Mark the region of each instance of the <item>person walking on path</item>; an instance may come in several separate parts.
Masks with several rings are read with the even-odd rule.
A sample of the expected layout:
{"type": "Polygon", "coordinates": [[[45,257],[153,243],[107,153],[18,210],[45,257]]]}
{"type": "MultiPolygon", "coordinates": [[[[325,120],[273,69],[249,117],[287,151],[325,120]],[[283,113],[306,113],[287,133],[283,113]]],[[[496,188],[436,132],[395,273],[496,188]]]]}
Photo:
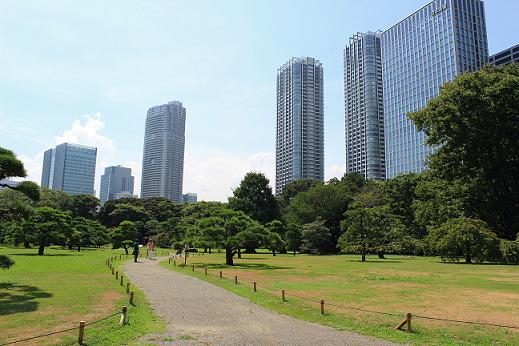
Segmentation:
{"type": "Polygon", "coordinates": [[[147,244],[148,259],[150,259],[151,260],[154,255],[154,245],[153,240],[150,239],[147,244]]]}
{"type": "Polygon", "coordinates": [[[134,255],[134,262],[138,262],[139,248],[138,240],[135,240],[134,243],[133,250],[132,254],[134,255]]]}

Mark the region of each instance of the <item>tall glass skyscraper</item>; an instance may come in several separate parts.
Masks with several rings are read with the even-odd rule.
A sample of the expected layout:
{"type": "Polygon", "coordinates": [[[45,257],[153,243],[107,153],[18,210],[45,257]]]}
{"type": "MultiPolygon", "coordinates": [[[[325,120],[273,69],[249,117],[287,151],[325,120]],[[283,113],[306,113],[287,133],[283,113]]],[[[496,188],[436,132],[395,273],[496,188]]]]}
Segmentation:
{"type": "Polygon", "coordinates": [[[106,167],[104,173],[101,177],[100,188],[100,198],[101,204],[104,204],[106,201],[115,199],[118,197],[116,196],[125,195],[129,196],[133,195],[134,189],[134,178],[131,174],[131,169],[126,167],[118,166],[113,166],[109,167],[106,167]]]}
{"type": "Polygon", "coordinates": [[[183,179],[186,111],[181,102],[173,101],[166,104],[153,107],[148,110],[145,128],[141,186],[141,197],[164,197],[176,202],[182,203],[183,199],[182,191],[183,179]]]}
{"type": "Polygon", "coordinates": [[[66,192],[72,195],[83,194],[87,194],[94,195],[94,191],[95,169],[97,152],[96,148],[76,144],[64,143],[44,152],[41,185],[43,187],[66,192]]]}
{"type": "Polygon", "coordinates": [[[280,193],[285,185],[292,181],[300,179],[310,179],[323,181],[324,177],[324,116],[323,69],[321,63],[314,58],[307,57],[303,58],[293,58],[278,69],[277,78],[277,122],[276,145],[276,193],[280,193]]]}
{"type": "Polygon", "coordinates": [[[345,111],[346,167],[346,172],[359,172],[369,179],[385,179],[384,132],[384,121],[382,87],[381,42],[381,33],[368,32],[366,33],[358,33],[349,39],[349,43],[344,50],[344,89],[345,111]]]}
{"type": "Polygon", "coordinates": [[[454,79],[458,74],[468,71],[474,71],[482,67],[488,60],[488,48],[483,0],[434,0],[384,32],[382,38],[383,93],[385,125],[386,175],[388,179],[402,173],[421,172],[426,169],[427,156],[436,149],[425,144],[425,133],[417,131],[412,121],[407,118],[407,114],[425,107],[428,101],[438,95],[441,85],[454,79]]]}

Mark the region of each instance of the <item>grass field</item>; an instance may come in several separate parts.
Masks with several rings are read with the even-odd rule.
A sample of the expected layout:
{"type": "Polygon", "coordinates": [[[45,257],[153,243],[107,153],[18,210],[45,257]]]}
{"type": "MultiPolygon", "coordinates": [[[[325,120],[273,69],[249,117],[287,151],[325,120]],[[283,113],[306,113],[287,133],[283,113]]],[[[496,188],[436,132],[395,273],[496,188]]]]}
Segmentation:
{"type": "Polygon", "coordinates": [[[404,318],[406,312],[417,315],[519,326],[519,266],[448,264],[434,258],[389,256],[385,261],[372,257],[365,263],[360,262],[358,256],[342,255],[333,256],[279,255],[275,257],[268,254],[245,255],[232,267],[224,266],[224,254],[205,255],[188,257],[188,267],[182,268],[163,262],[161,266],[209,281],[271,309],[299,318],[392,341],[420,345],[519,345],[519,329],[510,329],[413,318],[413,332],[409,333],[395,330],[395,326],[404,318]],[[326,303],[334,303],[344,306],[391,313],[397,316],[363,312],[330,306],[326,303]],[[326,314],[321,316],[318,301],[324,298],[326,314]],[[280,289],[286,289],[287,302],[281,302],[280,289]],[[252,289],[253,280],[259,285],[257,294],[252,289]],[[224,280],[218,277],[219,270],[223,270],[224,280]],[[234,284],[234,275],[238,275],[239,285],[234,284]],[[203,268],[208,268],[209,275],[205,276],[203,268]],[[193,263],[197,268],[195,272],[190,268],[193,263]]]}
{"type": "MultiPolygon", "coordinates": [[[[17,262],[10,270],[0,270],[0,345],[15,340],[78,326],[81,319],[89,323],[121,310],[122,305],[128,305],[129,324],[122,327],[118,325],[119,316],[114,316],[94,325],[85,327],[85,340],[87,345],[118,345],[135,344],[138,337],[147,333],[160,332],[163,328],[163,322],[156,318],[141,292],[135,287],[130,288],[135,292],[135,306],[129,306],[126,291],[114,278],[105,264],[105,258],[125,253],[121,250],[101,249],[84,249],[80,252],[47,247],[44,256],[36,256],[37,249],[0,248],[0,254],[7,254],[17,262]]],[[[77,343],[78,329],[69,332],[41,338],[20,344],[27,345],[71,345],[77,343]]],[[[118,265],[124,262],[119,260],[113,263],[118,265]]]]}

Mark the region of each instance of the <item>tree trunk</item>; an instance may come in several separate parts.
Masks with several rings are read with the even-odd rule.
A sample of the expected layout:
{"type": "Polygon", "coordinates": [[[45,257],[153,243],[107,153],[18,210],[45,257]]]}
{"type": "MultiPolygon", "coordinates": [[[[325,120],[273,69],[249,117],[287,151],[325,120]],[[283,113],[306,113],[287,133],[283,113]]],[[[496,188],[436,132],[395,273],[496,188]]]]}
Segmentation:
{"type": "Polygon", "coordinates": [[[125,253],[127,256],[129,254],[128,249],[128,247],[124,247],[125,253]]]}
{"type": "Polygon", "coordinates": [[[385,259],[384,252],[382,251],[378,251],[377,254],[379,259],[385,259]]]}
{"type": "Polygon", "coordinates": [[[209,254],[211,254],[212,249],[210,247],[209,250],[209,254]]]}
{"type": "Polygon", "coordinates": [[[44,255],[44,251],[45,245],[42,243],[40,243],[38,250],[38,255],[44,255]]]}
{"type": "Polygon", "coordinates": [[[293,256],[297,255],[296,254],[296,250],[293,251],[293,256]]]}
{"type": "Polygon", "coordinates": [[[362,245],[361,250],[361,261],[364,262],[365,262],[366,258],[365,254],[366,250],[365,252],[365,247],[366,246],[362,245]]]}
{"type": "Polygon", "coordinates": [[[238,248],[237,253],[238,258],[241,259],[242,258],[241,255],[241,250],[242,249],[238,248]]]}
{"type": "Polygon", "coordinates": [[[226,254],[226,265],[234,266],[233,257],[233,249],[231,248],[225,248],[226,254]]]}
{"type": "Polygon", "coordinates": [[[29,247],[30,249],[30,243],[26,240],[23,241],[24,248],[28,249],[29,247]]]}
{"type": "Polygon", "coordinates": [[[465,259],[466,257],[466,263],[472,263],[471,258],[471,256],[470,245],[467,245],[466,248],[466,254],[465,259]]]}
{"type": "Polygon", "coordinates": [[[276,251],[274,250],[272,250],[272,255],[275,256],[276,256],[276,251]]]}
{"type": "Polygon", "coordinates": [[[81,250],[81,245],[78,245],[77,251],[80,252],[81,250]]]}
{"type": "Polygon", "coordinates": [[[206,246],[204,249],[204,253],[207,253],[208,250],[206,246]]]}

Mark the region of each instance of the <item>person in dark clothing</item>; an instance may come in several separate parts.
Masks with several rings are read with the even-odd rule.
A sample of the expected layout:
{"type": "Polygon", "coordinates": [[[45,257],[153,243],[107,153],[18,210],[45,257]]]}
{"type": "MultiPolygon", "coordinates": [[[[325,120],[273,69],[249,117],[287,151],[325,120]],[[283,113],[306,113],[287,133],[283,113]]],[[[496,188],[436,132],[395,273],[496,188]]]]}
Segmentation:
{"type": "Polygon", "coordinates": [[[134,258],[134,262],[138,262],[139,249],[139,245],[138,240],[136,240],[134,241],[133,252],[134,258]]]}

